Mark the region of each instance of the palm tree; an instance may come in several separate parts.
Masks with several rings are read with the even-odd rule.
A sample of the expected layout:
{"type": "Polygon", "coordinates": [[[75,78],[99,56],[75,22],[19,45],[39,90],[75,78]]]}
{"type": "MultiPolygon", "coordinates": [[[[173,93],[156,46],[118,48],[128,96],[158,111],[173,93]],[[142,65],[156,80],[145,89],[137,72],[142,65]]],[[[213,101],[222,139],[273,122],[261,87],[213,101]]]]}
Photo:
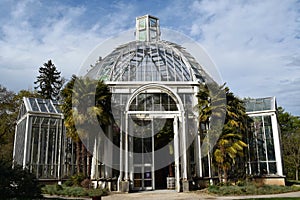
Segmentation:
{"type": "Polygon", "coordinates": [[[68,136],[72,138],[76,143],[76,157],[77,173],[82,172],[84,176],[90,176],[91,166],[91,161],[92,155],[87,150],[82,140],[87,140],[96,129],[97,131],[97,126],[101,126],[105,131],[105,127],[111,122],[110,102],[111,94],[109,89],[107,85],[105,85],[103,81],[97,81],[91,80],[87,78],[78,78],[73,76],[70,82],[66,86],[63,91],[62,94],[64,101],[62,108],[65,115],[65,124],[68,131],[68,136]]]}
{"type": "MultiPolygon", "coordinates": [[[[212,163],[216,167],[220,182],[227,182],[228,176],[228,171],[235,163],[237,158],[243,156],[244,147],[248,147],[244,141],[244,136],[247,130],[247,123],[248,117],[245,112],[243,102],[233,95],[225,85],[220,86],[215,83],[208,83],[210,84],[201,85],[197,96],[198,100],[199,124],[199,131],[202,144],[202,150],[208,157],[209,170],[211,170],[210,164],[212,163]],[[213,147],[212,156],[210,151],[212,144],[217,144],[213,147]],[[222,119],[222,115],[224,117],[225,113],[225,123],[222,119]]],[[[212,172],[210,171],[210,176],[212,176],[212,172]]]]}
{"type": "Polygon", "coordinates": [[[198,101],[197,109],[199,114],[198,118],[199,124],[199,131],[201,143],[201,151],[203,158],[207,157],[207,160],[209,177],[213,176],[212,166],[211,168],[212,157],[211,153],[213,145],[215,144],[218,138],[222,131],[223,120],[225,111],[225,93],[223,89],[224,85],[220,86],[214,82],[210,82],[199,86],[199,91],[197,95],[198,101]]]}
{"type": "Polygon", "coordinates": [[[213,158],[214,164],[218,170],[218,174],[220,182],[227,182],[228,178],[228,170],[235,164],[237,157],[244,157],[244,149],[248,145],[244,142],[247,129],[247,123],[248,117],[246,114],[243,102],[235,96],[226,86],[225,90],[227,103],[226,108],[226,117],[225,122],[221,136],[218,140],[216,145],[214,149],[213,158]]]}
{"type": "Polygon", "coordinates": [[[64,114],[64,122],[67,132],[67,137],[70,137],[76,144],[76,164],[77,174],[80,174],[80,168],[81,170],[80,164],[81,150],[81,141],[79,137],[76,129],[74,120],[73,115],[74,110],[72,108],[72,97],[73,89],[75,82],[77,78],[74,74],[71,79],[66,85],[61,92],[62,102],[61,107],[62,111],[64,114]]]}

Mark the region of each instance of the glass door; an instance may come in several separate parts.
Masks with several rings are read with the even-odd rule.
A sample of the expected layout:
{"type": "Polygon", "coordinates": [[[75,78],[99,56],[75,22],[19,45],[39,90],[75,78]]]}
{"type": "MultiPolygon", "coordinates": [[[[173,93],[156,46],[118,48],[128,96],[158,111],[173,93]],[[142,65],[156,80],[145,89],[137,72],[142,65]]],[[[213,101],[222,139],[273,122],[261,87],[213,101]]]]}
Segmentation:
{"type": "Polygon", "coordinates": [[[154,183],[153,179],[154,175],[154,168],[153,149],[154,142],[152,134],[152,129],[153,119],[152,121],[151,119],[149,124],[151,128],[150,129],[147,125],[142,131],[140,128],[134,130],[139,131],[133,139],[133,152],[135,153],[133,157],[133,189],[136,190],[153,190],[154,188],[154,183]]]}

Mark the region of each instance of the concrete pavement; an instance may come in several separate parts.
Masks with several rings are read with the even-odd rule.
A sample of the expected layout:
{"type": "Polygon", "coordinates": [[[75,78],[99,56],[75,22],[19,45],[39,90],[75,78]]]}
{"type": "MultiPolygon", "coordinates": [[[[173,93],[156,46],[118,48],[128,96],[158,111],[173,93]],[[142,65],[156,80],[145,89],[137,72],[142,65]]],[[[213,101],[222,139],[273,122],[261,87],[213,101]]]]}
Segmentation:
{"type": "Polygon", "coordinates": [[[148,191],[133,193],[124,194],[116,193],[112,193],[112,194],[108,196],[102,197],[102,200],[129,200],[133,199],[150,200],[167,200],[171,199],[178,200],[192,200],[213,199],[240,199],[259,198],[282,197],[299,197],[300,199],[300,191],[298,192],[284,193],[280,194],[268,195],[262,195],[240,196],[217,196],[208,194],[203,192],[203,193],[198,192],[178,193],[172,190],[156,190],[154,191],[148,191]]]}
{"type": "MultiPolygon", "coordinates": [[[[102,197],[102,200],[158,200],[206,200],[210,199],[217,200],[242,199],[258,198],[262,198],[283,197],[299,197],[300,200],[300,191],[298,192],[283,193],[279,194],[267,195],[260,195],[238,196],[219,196],[208,194],[204,192],[195,191],[191,192],[183,193],[178,193],[172,190],[156,190],[154,191],[147,191],[132,193],[126,193],[128,194],[114,192],[107,196],[102,197]]],[[[43,196],[47,198],[66,199],[73,199],[92,200],[92,198],[68,197],[61,197],[55,196],[45,195],[43,196]]]]}

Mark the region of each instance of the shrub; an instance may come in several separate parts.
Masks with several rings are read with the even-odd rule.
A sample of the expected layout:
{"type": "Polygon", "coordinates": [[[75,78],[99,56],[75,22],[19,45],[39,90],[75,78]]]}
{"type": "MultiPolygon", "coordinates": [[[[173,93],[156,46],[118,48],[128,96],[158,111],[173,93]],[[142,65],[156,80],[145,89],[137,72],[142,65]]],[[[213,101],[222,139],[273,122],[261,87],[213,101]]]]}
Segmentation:
{"type": "Polygon", "coordinates": [[[66,180],[63,184],[65,186],[72,186],[73,185],[73,181],[70,179],[66,180]]]}
{"type": "Polygon", "coordinates": [[[208,187],[208,191],[211,193],[216,193],[217,194],[219,190],[219,186],[214,185],[211,185],[208,187]]]}
{"type": "Polygon", "coordinates": [[[88,196],[88,193],[84,188],[80,187],[67,187],[66,189],[65,187],[65,191],[64,195],[69,196],[79,197],[82,196],[88,196]]]}
{"type": "Polygon", "coordinates": [[[76,186],[80,186],[81,182],[85,179],[85,176],[82,174],[75,174],[77,175],[73,175],[71,178],[71,180],[73,184],[72,185],[76,186]]]}
{"type": "Polygon", "coordinates": [[[246,184],[246,182],[242,180],[238,180],[236,183],[237,186],[245,186],[246,184]]]}
{"type": "Polygon", "coordinates": [[[69,196],[76,197],[80,197],[91,196],[89,197],[96,196],[104,196],[108,194],[108,191],[105,189],[86,189],[81,187],[75,186],[70,187],[63,185],[64,186],[56,185],[47,185],[41,189],[44,194],[56,195],[69,196]]]}
{"type": "Polygon", "coordinates": [[[0,191],[1,197],[10,198],[18,197],[23,198],[33,198],[40,197],[41,191],[40,185],[39,185],[37,180],[36,180],[34,175],[32,174],[27,170],[22,168],[22,166],[16,165],[15,165],[13,169],[11,163],[8,163],[2,160],[0,160],[0,191]]]}
{"type": "Polygon", "coordinates": [[[85,179],[81,182],[81,186],[84,188],[90,188],[91,182],[91,180],[89,179],[85,179]]]}
{"type": "Polygon", "coordinates": [[[57,194],[57,190],[56,185],[47,185],[42,188],[42,193],[52,195],[57,194]]]}
{"type": "Polygon", "coordinates": [[[103,196],[107,195],[107,194],[106,190],[102,189],[93,189],[89,190],[88,196],[89,195],[90,197],[97,196],[103,196]]]}
{"type": "Polygon", "coordinates": [[[240,185],[222,186],[209,186],[208,188],[208,192],[220,195],[245,195],[264,194],[275,194],[287,192],[298,191],[300,190],[300,188],[289,187],[285,186],[271,185],[264,185],[253,183],[245,183],[240,185]]]}

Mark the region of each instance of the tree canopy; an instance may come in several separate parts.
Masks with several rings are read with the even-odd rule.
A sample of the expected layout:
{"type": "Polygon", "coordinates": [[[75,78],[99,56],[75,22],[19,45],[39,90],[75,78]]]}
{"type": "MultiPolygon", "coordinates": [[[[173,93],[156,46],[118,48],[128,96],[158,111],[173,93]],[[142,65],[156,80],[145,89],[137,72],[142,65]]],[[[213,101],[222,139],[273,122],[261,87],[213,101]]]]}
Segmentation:
{"type": "Polygon", "coordinates": [[[292,179],[299,180],[300,160],[300,117],[294,116],[291,114],[287,112],[281,107],[279,107],[278,110],[278,116],[279,124],[281,131],[281,138],[283,151],[284,169],[287,178],[292,179]]]}

